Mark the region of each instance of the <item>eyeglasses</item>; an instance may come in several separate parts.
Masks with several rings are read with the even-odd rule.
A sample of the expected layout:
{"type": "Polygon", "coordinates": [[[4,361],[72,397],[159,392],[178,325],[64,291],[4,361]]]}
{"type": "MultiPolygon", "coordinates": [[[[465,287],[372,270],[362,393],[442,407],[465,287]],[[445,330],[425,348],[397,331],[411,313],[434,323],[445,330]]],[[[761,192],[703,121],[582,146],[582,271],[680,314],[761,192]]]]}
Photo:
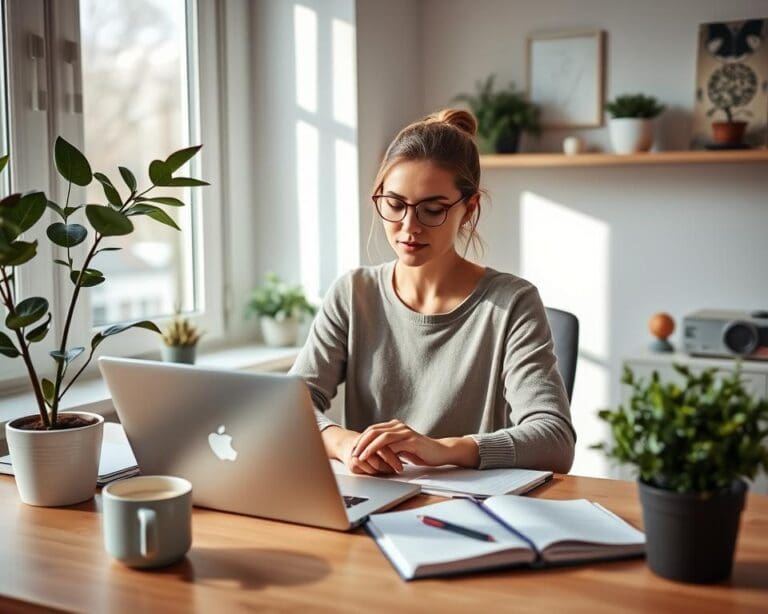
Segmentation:
{"type": "Polygon", "coordinates": [[[403,199],[388,195],[378,194],[371,197],[381,218],[389,222],[400,222],[406,218],[408,207],[414,207],[418,221],[425,226],[434,227],[442,225],[446,220],[450,208],[469,197],[463,195],[453,203],[445,204],[433,201],[423,201],[413,204],[407,203],[403,199]]]}

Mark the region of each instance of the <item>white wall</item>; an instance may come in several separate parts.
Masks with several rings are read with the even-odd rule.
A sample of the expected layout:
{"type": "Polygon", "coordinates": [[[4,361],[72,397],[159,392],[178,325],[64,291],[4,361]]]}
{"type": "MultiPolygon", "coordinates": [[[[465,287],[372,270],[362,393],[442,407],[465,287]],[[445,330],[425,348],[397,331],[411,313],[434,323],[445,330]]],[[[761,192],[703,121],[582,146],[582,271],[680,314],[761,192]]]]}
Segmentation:
{"type": "MultiPolygon", "coordinates": [[[[680,321],[683,315],[700,307],[768,308],[765,265],[768,260],[767,172],[764,164],[710,166],[706,165],[530,170],[488,170],[483,178],[494,203],[484,210],[479,229],[488,243],[487,265],[526,276],[539,286],[545,303],[576,312],[582,325],[578,373],[572,410],[580,439],[574,473],[598,475],[607,473],[601,456],[585,448],[602,436],[595,410],[619,399],[620,360],[648,343],[647,320],[656,311],[667,311],[680,321]]],[[[660,122],[660,144],[667,149],[686,148],[693,97],[698,25],[703,22],[768,16],[766,0],[733,0],[726,2],[695,0],[630,2],[610,0],[540,0],[536,2],[485,0],[425,0],[422,7],[424,111],[446,106],[456,93],[473,90],[474,82],[494,71],[502,83],[512,80],[524,87],[526,35],[534,31],[591,28],[606,30],[607,96],[636,91],[657,95],[669,108],[660,122]]],[[[566,131],[545,134],[540,143],[527,141],[528,149],[557,149],[566,131]]],[[[593,144],[607,145],[605,128],[578,132],[593,144]]]]}

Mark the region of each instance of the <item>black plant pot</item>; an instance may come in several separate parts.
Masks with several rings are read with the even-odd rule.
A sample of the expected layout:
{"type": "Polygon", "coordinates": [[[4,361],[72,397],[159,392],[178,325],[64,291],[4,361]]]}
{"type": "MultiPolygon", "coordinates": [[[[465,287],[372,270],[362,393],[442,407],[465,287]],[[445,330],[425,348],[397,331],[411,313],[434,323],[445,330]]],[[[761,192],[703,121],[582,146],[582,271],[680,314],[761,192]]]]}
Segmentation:
{"type": "Polygon", "coordinates": [[[502,154],[510,154],[517,153],[520,139],[520,130],[515,129],[500,135],[497,139],[495,145],[496,152],[502,154]]]}
{"type": "Polygon", "coordinates": [[[714,583],[727,579],[731,573],[736,540],[747,487],[743,481],[737,480],[731,487],[705,498],[696,493],[679,493],[654,487],[639,481],[639,492],[643,510],[644,525],[646,533],[646,553],[649,567],[658,575],[671,580],[694,583],[714,583]]]}

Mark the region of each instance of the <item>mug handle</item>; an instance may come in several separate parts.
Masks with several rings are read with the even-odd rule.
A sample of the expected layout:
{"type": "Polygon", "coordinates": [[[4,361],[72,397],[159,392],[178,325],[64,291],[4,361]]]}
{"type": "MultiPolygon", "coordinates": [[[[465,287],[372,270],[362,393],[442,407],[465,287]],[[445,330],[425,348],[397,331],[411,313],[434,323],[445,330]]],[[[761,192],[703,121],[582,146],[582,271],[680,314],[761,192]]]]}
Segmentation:
{"type": "Polygon", "coordinates": [[[157,516],[155,511],[147,508],[140,508],[137,513],[140,525],[140,550],[141,556],[147,559],[151,559],[155,557],[158,549],[157,538],[157,529],[156,520],[157,516]]]}

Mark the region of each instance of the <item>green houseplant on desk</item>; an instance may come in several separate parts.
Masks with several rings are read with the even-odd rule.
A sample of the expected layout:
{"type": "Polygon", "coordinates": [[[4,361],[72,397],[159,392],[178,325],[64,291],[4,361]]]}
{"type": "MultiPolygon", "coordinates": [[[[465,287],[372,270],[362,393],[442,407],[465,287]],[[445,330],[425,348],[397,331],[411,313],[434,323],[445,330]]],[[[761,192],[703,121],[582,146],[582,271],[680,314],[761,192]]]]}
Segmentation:
{"type": "MultiPolygon", "coordinates": [[[[91,498],[95,490],[103,428],[103,417],[85,412],[60,413],[62,398],[85,369],[104,340],[132,328],[161,332],[154,323],[146,320],[118,324],[99,331],[91,338],[89,348],[72,344],[68,336],[81,292],[106,281],[103,273],[94,267],[99,253],[120,248],[105,245],[110,238],[129,234],[135,229],[132,220],[144,216],[177,229],[174,219],[160,206],[173,207],[184,206],[178,198],[148,195],[155,187],[194,187],[208,184],[200,180],[171,176],[199,151],[200,146],[178,150],[163,161],[155,159],[149,166],[150,187],[140,192],[133,172],[124,167],[118,168],[128,191],[124,197],[105,174],[92,172],[89,162],[78,149],[60,137],[55,142],[54,153],[57,170],[67,183],[67,199],[63,207],[51,201],[40,191],[9,195],[0,202],[0,299],[6,311],[5,326],[9,334],[0,331],[0,353],[7,359],[23,359],[39,413],[14,419],[6,425],[6,436],[20,496],[25,503],[46,506],[70,505],[91,498]],[[52,214],[57,219],[46,227],[47,238],[59,248],[55,264],[62,268],[71,283],[71,292],[63,325],[53,351],[49,352],[52,362],[45,366],[33,362],[31,346],[44,340],[50,331],[52,317],[47,299],[39,296],[19,299],[14,281],[17,270],[37,256],[38,241],[20,239],[41,220],[50,221],[52,214]],[[71,185],[87,186],[95,179],[101,184],[107,202],[103,204],[70,205],[71,185]],[[91,245],[80,263],[71,249],[89,240],[91,245]],[[74,220],[84,217],[90,228],[74,220]]],[[[8,164],[6,156],[0,159],[0,171],[8,164]]]]}
{"type": "Polygon", "coordinates": [[[747,488],[744,478],[753,478],[760,467],[768,469],[768,451],[764,442],[768,432],[768,401],[755,399],[744,389],[738,365],[733,374],[718,378],[715,369],[707,369],[697,375],[684,366],[673,365],[685,384],[663,383],[655,371],[648,381],[634,377],[630,369],[625,368],[622,382],[633,389],[628,403],[615,410],[600,410],[599,417],[610,425],[614,441],[593,446],[619,462],[634,465],[640,474],[638,482],[647,539],[648,564],[654,572],[669,579],[701,583],[718,582],[730,576],[739,522],[747,488]]]}

